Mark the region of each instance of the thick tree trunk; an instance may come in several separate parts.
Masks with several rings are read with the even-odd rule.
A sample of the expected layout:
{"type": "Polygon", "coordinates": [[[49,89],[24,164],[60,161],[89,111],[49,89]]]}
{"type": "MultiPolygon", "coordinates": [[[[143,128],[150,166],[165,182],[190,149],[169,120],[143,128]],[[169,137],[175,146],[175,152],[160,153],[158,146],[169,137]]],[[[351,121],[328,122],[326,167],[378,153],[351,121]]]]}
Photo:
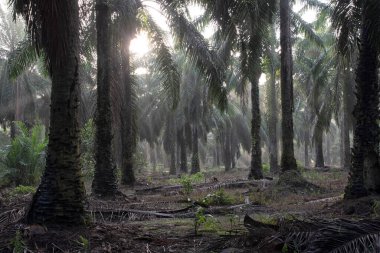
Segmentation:
{"type": "Polygon", "coordinates": [[[267,97],[268,115],[268,121],[269,143],[269,156],[270,170],[272,174],[279,174],[278,159],[278,152],[277,129],[277,110],[276,87],[275,70],[273,66],[271,71],[270,80],[268,83],[267,97]]]}
{"type": "Polygon", "coordinates": [[[10,124],[10,136],[11,140],[15,139],[16,135],[16,124],[15,120],[12,120],[10,124]]]}
{"type": "Polygon", "coordinates": [[[170,169],[169,171],[170,175],[175,175],[176,173],[176,152],[175,147],[173,144],[173,149],[172,147],[170,154],[171,152],[170,157],[170,169]]]}
{"type": "Polygon", "coordinates": [[[150,160],[152,168],[152,171],[153,173],[156,172],[157,161],[156,156],[155,144],[153,143],[154,144],[150,145],[150,160]]]}
{"type": "Polygon", "coordinates": [[[353,99],[353,79],[352,74],[350,70],[346,70],[346,78],[344,82],[343,93],[343,127],[342,125],[343,131],[342,135],[343,139],[343,156],[342,158],[343,162],[342,164],[344,169],[350,171],[351,167],[351,158],[350,135],[350,130],[352,127],[352,123],[350,119],[351,117],[350,116],[352,112],[351,100],[353,99]]]}
{"type": "Polygon", "coordinates": [[[326,138],[325,141],[326,145],[325,152],[325,162],[327,165],[331,165],[331,140],[328,135],[329,134],[326,134],[326,138]]]}
{"type": "Polygon", "coordinates": [[[80,146],[78,117],[79,93],[78,70],[80,58],[79,53],[79,19],[78,2],[74,0],[54,1],[54,8],[44,5],[42,10],[49,9],[49,11],[42,13],[49,23],[42,22],[42,27],[47,38],[52,44],[42,44],[50,61],[50,72],[52,80],[49,141],[47,153],[46,168],[40,184],[34,196],[29,210],[26,217],[26,221],[31,224],[46,224],[50,223],[61,224],[83,224],[85,220],[83,203],[85,195],[80,166],[80,146]],[[61,52],[56,51],[62,48],[66,49],[61,52]]]}
{"type": "Polygon", "coordinates": [[[318,168],[324,168],[324,162],[323,145],[323,134],[322,130],[318,129],[315,130],[317,131],[315,134],[315,146],[316,158],[316,162],[315,167],[318,168]]]}
{"type": "Polygon", "coordinates": [[[193,132],[192,141],[192,165],[191,174],[196,174],[194,173],[200,172],[199,156],[198,145],[198,130],[197,125],[193,125],[192,134],[193,132]]]}
{"type": "Polygon", "coordinates": [[[187,168],[187,158],[186,145],[184,135],[184,131],[182,126],[178,131],[177,135],[178,133],[177,139],[179,143],[180,151],[180,173],[187,173],[188,169],[187,168]]]}
{"type": "Polygon", "coordinates": [[[357,87],[356,92],[357,102],[354,111],[354,116],[356,120],[354,135],[354,141],[352,157],[352,166],[348,184],[345,193],[345,198],[356,198],[366,195],[368,191],[380,192],[380,175],[378,151],[379,149],[379,124],[378,126],[379,114],[378,73],[378,52],[376,48],[372,46],[370,29],[372,20],[368,19],[366,13],[366,3],[369,1],[365,1],[362,14],[363,18],[361,36],[361,43],[357,73],[357,87]]]}
{"type": "Polygon", "coordinates": [[[94,194],[102,196],[114,196],[117,190],[117,180],[112,155],[112,119],[110,94],[111,78],[110,74],[111,70],[111,35],[110,31],[111,15],[108,4],[106,0],[97,0],[96,5],[96,9],[97,13],[96,17],[97,35],[97,72],[97,107],[95,123],[96,123],[95,150],[95,159],[96,161],[94,177],[92,185],[92,190],[94,194]]]}
{"type": "Polygon", "coordinates": [[[281,162],[282,172],[290,170],[296,170],[297,168],[296,161],[294,155],[294,150],[293,139],[294,137],[293,126],[293,71],[292,48],[291,43],[290,18],[290,0],[280,0],[280,32],[281,54],[281,90],[282,112],[282,153],[281,162]]]}
{"type": "Polygon", "coordinates": [[[218,168],[220,167],[221,163],[221,156],[220,158],[221,154],[219,141],[217,141],[216,146],[216,164],[218,168]]]}
{"type": "MultiPolygon", "coordinates": [[[[261,69],[260,64],[256,62],[252,65],[255,69],[253,71],[254,73],[250,79],[251,85],[251,105],[252,103],[251,111],[252,115],[251,128],[251,167],[250,172],[248,178],[251,179],[262,179],[263,177],[262,169],[261,146],[260,128],[261,122],[260,108],[259,91],[259,81],[261,73],[261,69]]],[[[257,56],[255,60],[260,62],[260,55],[262,54],[257,52],[257,56]]],[[[261,50],[257,49],[254,51],[261,51],[261,50]]]]}
{"type": "Polygon", "coordinates": [[[226,173],[227,172],[231,170],[231,148],[231,144],[230,133],[231,131],[229,123],[226,125],[224,136],[223,155],[223,161],[226,173]]]}
{"type": "Polygon", "coordinates": [[[133,108],[132,103],[133,99],[132,94],[132,84],[131,75],[130,58],[129,47],[131,40],[131,36],[128,34],[123,34],[122,45],[126,48],[122,50],[122,70],[123,80],[122,78],[124,84],[123,88],[124,100],[122,104],[121,116],[121,128],[122,150],[122,165],[121,172],[122,170],[121,184],[128,185],[132,186],[135,182],[134,170],[133,165],[133,157],[136,145],[136,138],[133,127],[133,108]]]}

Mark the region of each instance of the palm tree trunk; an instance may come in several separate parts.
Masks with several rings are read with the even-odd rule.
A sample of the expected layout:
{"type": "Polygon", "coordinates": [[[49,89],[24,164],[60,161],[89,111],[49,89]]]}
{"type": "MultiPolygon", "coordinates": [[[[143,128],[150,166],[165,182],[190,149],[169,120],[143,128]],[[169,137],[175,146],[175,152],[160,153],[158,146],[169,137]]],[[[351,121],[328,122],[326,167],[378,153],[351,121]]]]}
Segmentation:
{"type": "Polygon", "coordinates": [[[325,162],[327,165],[331,165],[332,164],[331,159],[331,140],[327,134],[326,133],[325,144],[326,142],[325,153],[325,162]]]}
{"type": "Polygon", "coordinates": [[[366,15],[367,10],[366,5],[369,1],[365,1],[362,16],[363,18],[361,36],[361,44],[359,56],[359,61],[357,69],[357,86],[356,93],[357,101],[354,111],[354,116],[356,120],[354,135],[354,139],[352,157],[352,166],[348,183],[345,193],[345,198],[356,198],[366,195],[368,191],[380,192],[380,176],[378,150],[379,150],[379,127],[378,122],[379,118],[378,73],[378,51],[371,41],[371,33],[370,29],[372,21],[366,15]]]}
{"type": "Polygon", "coordinates": [[[268,97],[267,101],[268,111],[268,122],[269,142],[270,170],[272,174],[276,174],[279,172],[278,161],[278,152],[277,129],[277,110],[276,87],[275,70],[273,66],[270,75],[270,80],[268,83],[267,97],[268,97]]]}
{"type": "Polygon", "coordinates": [[[55,11],[47,12],[44,18],[50,22],[42,22],[42,28],[46,33],[47,39],[54,44],[43,44],[47,56],[50,60],[50,72],[52,81],[51,100],[51,112],[48,151],[47,152],[46,168],[40,184],[34,196],[29,210],[26,217],[26,221],[31,224],[44,224],[53,223],[74,225],[84,223],[84,208],[83,204],[85,195],[80,166],[80,148],[78,111],[79,93],[78,70],[80,58],[79,53],[79,20],[78,1],[74,0],[54,1],[55,11]],[[63,48],[66,50],[60,52],[56,51],[63,48]],[[58,40],[56,34],[60,35],[58,40]]]}
{"type": "Polygon", "coordinates": [[[176,173],[176,157],[175,153],[176,155],[175,145],[173,145],[172,149],[171,147],[170,158],[170,172],[169,170],[170,175],[175,175],[176,173]]]}
{"type": "Polygon", "coordinates": [[[292,48],[291,43],[290,20],[290,0],[280,0],[280,33],[281,55],[281,89],[282,111],[282,154],[281,161],[282,171],[295,170],[297,169],[296,161],[294,155],[294,149],[293,140],[294,136],[293,127],[293,79],[292,75],[293,71],[292,48]]]}
{"type": "Polygon", "coordinates": [[[315,168],[324,168],[324,162],[323,145],[323,132],[322,130],[317,128],[316,131],[315,142],[316,160],[315,168]]]}
{"type": "Polygon", "coordinates": [[[224,136],[224,141],[223,156],[223,161],[226,173],[227,172],[231,170],[231,148],[230,131],[230,126],[228,122],[226,125],[224,136]]]}
{"type": "Polygon", "coordinates": [[[122,150],[122,167],[121,169],[122,173],[121,184],[128,185],[132,186],[135,182],[135,178],[133,164],[133,156],[136,144],[133,128],[133,126],[132,87],[129,47],[131,40],[131,36],[124,34],[122,41],[123,48],[121,52],[122,54],[122,70],[123,80],[122,78],[124,84],[123,89],[124,98],[123,98],[121,114],[121,128],[122,150]]]}
{"type": "Polygon", "coordinates": [[[152,167],[152,172],[156,172],[157,161],[156,156],[155,144],[153,143],[154,144],[150,145],[150,159],[152,167]]]}
{"type": "Polygon", "coordinates": [[[198,145],[198,132],[197,125],[193,125],[192,133],[193,131],[192,142],[193,146],[192,147],[192,167],[191,174],[196,174],[194,173],[200,172],[199,156],[198,145]]]}
{"type": "Polygon", "coordinates": [[[106,0],[97,0],[96,4],[97,16],[96,14],[97,37],[97,65],[98,69],[97,80],[97,108],[95,121],[96,125],[95,152],[95,159],[96,161],[94,177],[92,185],[92,190],[94,194],[102,196],[114,196],[117,190],[117,180],[115,172],[115,168],[112,157],[112,124],[110,92],[110,88],[111,46],[110,33],[111,13],[106,0]]]}
{"type": "MultiPolygon", "coordinates": [[[[255,69],[253,70],[254,74],[250,80],[251,82],[251,101],[252,105],[251,110],[252,115],[251,126],[251,169],[248,178],[251,179],[263,179],[262,169],[261,146],[260,128],[261,122],[260,108],[259,91],[259,80],[261,73],[261,68],[258,62],[254,64],[255,69]]],[[[259,61],[259,57],[257,57],[257,61],[259,61]]]]}
{"type": "Polygon", "coordinates": [[[184,129],[182,126],[178,131],[177,136],[178,134],[177,139],[179,143],[180,151],[180,172],[183,173],[187,173],[187,162],[186,145],[184,135],[184,129]]]}
{"type": "Polygon", "coordinates": [[[350,115],[352,112],[351,103],[350,99],[351,100],[353,96],[352,86],[353,82],[353,79],[352,74],[350,70],[346,70],[346,78],[344,82],[343,93],[343,129],[342,138],[343,136],[343,155],[342,160],[343,158],[343,162],[342,164],[344,169],[350,171],[351,167],[351,157],[350,136],[350,130],[352,126],[351,127],[350,115]]]}

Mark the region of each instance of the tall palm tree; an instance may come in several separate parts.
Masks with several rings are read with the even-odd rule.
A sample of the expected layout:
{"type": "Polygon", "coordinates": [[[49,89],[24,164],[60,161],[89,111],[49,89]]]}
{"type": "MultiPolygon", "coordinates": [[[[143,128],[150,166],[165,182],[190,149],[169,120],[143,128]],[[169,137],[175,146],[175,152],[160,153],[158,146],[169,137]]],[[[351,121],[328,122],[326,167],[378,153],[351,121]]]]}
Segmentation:
{"type": "Polygon", "coordinates": [[[79,19],[78,2],[74,0],[60,1],[56,0],[50,1],[30,1],[12,0],[15,14],[20,14],[25,18],[28,31],[39,51],[44,51],[48,60],[50,73],[52,80],[51,103],[51,115],[46,169],[39,186],[34,196],[26,218],[28,223],[55,223],[78,224],[84,222],[84,208],[83,204],[85,195],[81,174],[79,158],[79,135],[78,112],[79,91],[78,70],[80,60],[79,55],[79,19]]]}
{"type": "Polygon", "coordinates": [[[356,70],[356,96],[357,100],[354,110],[355,125],[354,134],[354,140],[352,154],[352,164],[348,184],[345,191],[345,198],[357,198],[365,195],[369,192],[380,192],[379,169],[379,159],[378,155],[379,145],[379,127],[378,123],[379,117],[378,76],[379,36],[380,26],[378,18],[378,13],[380,9],[379,1],[367,0],[363,1],[335,1],[333,17],[333,24],[338,29],[339,35],[338,46],[340,52],[349,57],[354,50],[356,42],[360,43],[358,64],[356,70]],[[360,40],[355,40],[360,34],[360,40]]]}
{"type": "Polygon", "coordinates": [[[96,160],[94,176],[92,187],[93,192],[97,195],[104,196],[111,196],[115,195],[117,188],[117,183],[115,169],[112,157],[112,134],[111,99],[110,95],[111,81],[111,11],[107,0],[96,0],[96,17],[97,39],[97,101],[95,122],[96,126],[95,145],[95,160],[96,160]]]}
{"type": "Polygon", "coordinates": [[[296,161],[294,155],[294,151],[293,140],[294,136],[293,127],[293,107],[294,109],[293,100],[293,70],[292,47],[291,41],[290,18],[290,0],[280,0],[280,33],[281,55],[281,87],[282,127],[282,153],[281,162],[282,172],[297,169],[296,161]]]}
{"type": "Polygon", "coordinates": [[[263,178],[262,170],[261,149],[261,141],[260,132],[261,116],[259,102],[259,79],[262,72],[260,59],[263,52],[263,43],[264,37],[267,32],[268,25],[273,20],[272,17],[275,12],[275,1],[267,0],[261,0],[259,1],[218,1],[214,2],[206,1],[196,1],[206,8],[206,16],[209,16],[217,22],[220,30],[217,34],[219,37],[219,41],[226,41],[219,44],[219,50],[220,58],[227,62],[231,61],[230,55],[232,50],[237,49],[241,55],[241,71],[243,83],[249,81],[251,85],[251,111],[252,115],[251,130],[251,168],[249,178],[259,179],[263,178]]]}
{"type": "Polygon", "coordinates": [[[269,75],[269,79],[267,85],[267,93],[266,97],[267,103],[268,117],[267,121],[269,142],[268,144],[269,148],[269,159],[270,171],[274,174],[278,174],[279,170],[278,157],[278,136],[277,132],[278,110],[278,105],[276,91],[276,73],[279,66],[279,58],[276,52],[275,53],[276,44],[275,29],[273,24],[268,35],[268,40],[269,42],[265,49],[265,59],[264,64],[265,72],[269,75]]]}

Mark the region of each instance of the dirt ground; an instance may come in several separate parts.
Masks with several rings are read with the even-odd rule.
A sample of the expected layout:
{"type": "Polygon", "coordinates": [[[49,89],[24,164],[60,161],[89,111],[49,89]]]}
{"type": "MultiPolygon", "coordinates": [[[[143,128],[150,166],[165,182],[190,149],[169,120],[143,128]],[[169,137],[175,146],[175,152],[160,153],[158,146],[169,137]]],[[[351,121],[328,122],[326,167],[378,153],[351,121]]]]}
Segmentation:
{"type": "MultiPolygon", "coordinates": [[[[236,170],[228,173],[216,172],[205,173],[202,180],[191,184],[192,191],[187,192],[179,178],[160,175],[140,175],[134,189],[123,188],[119,190],[125,195],[114,200],[97,200],[89,196],[87,205],[88,215],[88,225],[83,227],[44,227],[37,225],[27,226],[21,223],[20,219],[24,214],[32,195],[31,193],[23,195],[10,195],[8,190],[2,190],[0,197],[0,252],[152,252],[221,252],[225,253],[240,252],[264,252],[257,249],[244,225],[244,218],[246,214],[254,219],[266,224],[276,224],[279,220],[289,217],[300,219],[317,218],[356,217],[366,217],[377,213],[372,204],[368,204],[371,200],[363,200],[363,204],[353,203],[349,206],[340,204],[347,181],[347,173],[337,168],[328,169],[304,169],[302,175],[306,179],[318,187],[294,191],[290,189],[276,187],[277,177],[272,180],[246,181],[247,170],[236,170]]],[[[269,252],[281,252],[281,249],[273,249],[269,252]]]]}

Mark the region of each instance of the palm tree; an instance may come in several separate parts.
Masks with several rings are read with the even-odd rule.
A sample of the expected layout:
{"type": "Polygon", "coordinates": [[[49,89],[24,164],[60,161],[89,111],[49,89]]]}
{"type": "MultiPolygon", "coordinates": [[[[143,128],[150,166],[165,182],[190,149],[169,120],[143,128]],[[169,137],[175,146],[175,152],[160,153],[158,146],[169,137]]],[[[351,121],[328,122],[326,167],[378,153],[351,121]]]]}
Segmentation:
{"type": "Polygon", "coordinates": [[[26,219],[28,223],[54,223],[77,224],[84,222],[84,208],[83,203],[85,195],[81,174],[79,159],[79,135],[78,112],[79,93],[78,70],[80,60],[79,55],[79,21],[78,2],[74,0],[62,1],[15,1],[13,3],[15,13],[23,16],[27,23],[28,32],[32,37],[36,47],[40,51],[44,51],[48,60],[50,73],[52,80],[51,103],[51,114],[48,149],[47,154],[46,169],[39,186],[34,196],[26,219]]]}
{"type": "Polygon", "coordinates": [[[294,136],[293,127],[293,107],[294,109],[293,100],[293,71],[292,48],[291,40],[290,21],[290,0],[280,0],[280,33],[281,55],[281,84],[282,128],[282,153],[281,162],[282,172],[297,169],[296,161],[294,155],[294,151],[293,140],[294,136]]]}
{"type": "Polygon", "coordinates": [[[339,36],[338,44],[340,52],[347,56],[352,52],[356,41],[351,40],[351,38],[357,38],[360,30],[359,51],[359,57],[356,72],[356,96],[357,100],[354,110],[355,123],[353,148],[352,153],[352,165],[348,184],[345,191],[345,198],[357,198],[365,195],[369,192],[380,192],[379,169],[379,159],[378,155],[379,145],[379,130],[378,121],[379,117],[378,76],[378,71],[379,39],[378,35],[380,26],[378,22],[377,14],[380,9],[379,1],[366,0],[364,1],[343,1],[335,2],[333,17],[333,25],[338,28],[339,36]]]}
{"type": "Polygon", "coordinates": [[[251,170],[248,178],[263,179],[262,169],[261,150],[261,141],[260,132],[261,116],[259,102],[259,88],[258,83],[262,72],[260,59],[263,52],[263,42],[265,35],[268,31],[268,25],[273,21],[272,16],[275,12],[275,1],[267,0],[261,1],[219,1],[215,2],[205,1],[199,1],[206,9],[206,14],[216,21],[221,30],[216,34],[224,39],[218,39],[227,42],[220,43],[219,48],[220,58],[227,62],[232,60],[230,58],[231,50],[235,49],[239,50],[241,57],[241,66],[242,82],[244,83],[248,80],[251,85],[251,111],[252,115],[251,130],[251,170]]]}
{"type": "Polygon", "coordinates": [[[278,174],[279,170],[278,161],[278,147],[277,132],[278,110],[276,90],[276,72],[279,66],[278,56],[275,51],[276,45],[276,40],[274,26],[270,27],[270,32],[268,35],[269,45],[265,49],[265,58],[264,65],[266,72],[270,77],[267,84],[267,103],[268,117],[267,121],[269,141],[268,145],[269,149],[269,157],[270,171],[274,174],[278,174]]]}
{"type": "Polygon", "coordinates": [[[102,0],[96,0],[96,7],[97,48],[97,102],[95,122],[96,126],[96,150],[95,159],[96,161],[94,177],[92,187],[94,194],[102,196],[111,196],[115,195],[117,188],[117,183],[115,171],[115,167],[113,163],[112,154],[112,136],[111,103],[110,91],[111,83],[111,13],[108,1],[102,0]]]}

